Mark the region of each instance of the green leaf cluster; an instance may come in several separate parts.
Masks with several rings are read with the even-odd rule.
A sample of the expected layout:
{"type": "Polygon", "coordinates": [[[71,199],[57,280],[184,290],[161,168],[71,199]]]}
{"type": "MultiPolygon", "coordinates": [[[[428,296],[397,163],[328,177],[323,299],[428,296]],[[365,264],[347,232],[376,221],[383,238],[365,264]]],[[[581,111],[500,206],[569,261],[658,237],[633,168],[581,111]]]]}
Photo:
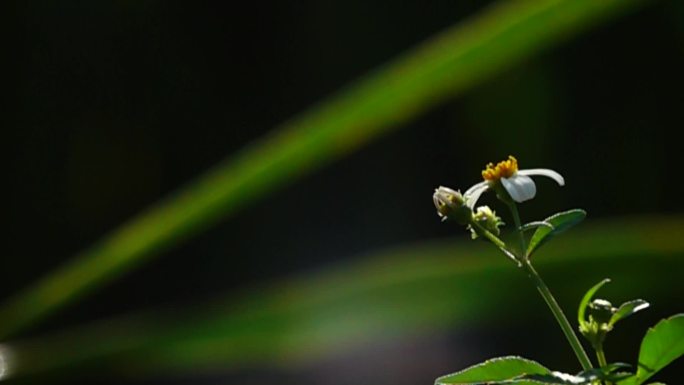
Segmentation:
{"type": "MultiPolygon", "coordinates": [[[[534,361],[514,356],[504,357],[488,360],[455,373],[440,377],[435,382],[439,385],[503,385],[507,384],[528,385],[592,385],[602,382],[621,385],[640,385],[665,367],[684,354],[684,313],[661,321],[647,332],[642,341],[636,373],[620,371],[631,366],[623,363],[615,363],[584,371],[575,375],[553,371],[534,361]]],[[[648,306],[644,300],[628,301],[615,310],[613,317],[606,323],[612,326],[618,321],[648,306]]],[[[586,324],[585,310],[590,304],[591,299],[598,290],[610,280],[606,279],[590,288],[582,299],[578,314],[581,325],[586,324]]],[[[650,383],[656,385],[661,383],[650,383]]]]}

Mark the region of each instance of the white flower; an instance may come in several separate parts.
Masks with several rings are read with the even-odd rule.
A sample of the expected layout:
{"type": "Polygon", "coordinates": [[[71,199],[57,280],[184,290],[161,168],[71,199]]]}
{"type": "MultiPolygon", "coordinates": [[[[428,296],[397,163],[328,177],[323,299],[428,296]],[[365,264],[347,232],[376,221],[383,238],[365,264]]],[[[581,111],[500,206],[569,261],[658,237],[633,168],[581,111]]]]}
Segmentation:
{"type": "Polygon", "coordinates": [[[482,172],[484,181],[476,184],[467,190],[464,194],[467,205],[472,208],[474,207],[482,193],[495,186],[500,181],[502,185],[514,201],[520,203],[532,199],[536,194],[536,185],[530,176],[534,176],[539,175],[548,177],[557,182],[560,186],[564,186],[564,179],[558,172],[548,169],[536,169],[518,170],[517,160],[513,156],[509,156],[508,160],[500,162],[496,165],[489,163],[482,172]]]}

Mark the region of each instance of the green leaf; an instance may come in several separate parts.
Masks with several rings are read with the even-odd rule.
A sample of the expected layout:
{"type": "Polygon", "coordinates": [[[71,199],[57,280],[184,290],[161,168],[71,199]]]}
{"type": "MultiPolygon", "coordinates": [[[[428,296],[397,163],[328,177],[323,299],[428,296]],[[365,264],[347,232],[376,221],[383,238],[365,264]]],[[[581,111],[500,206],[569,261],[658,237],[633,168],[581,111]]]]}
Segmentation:
{"type": "Polygon", "coordinates": [[[542,384],[565,385],[588,385],[597,380],[597,376],[577,376],[559,372],[551,372],[553,373],[542,375],[534,375],[524,376],[522,379],[534,381],[533,384],[542,384]]]}
{"type": "Polygon", "coordinates": [[[579,209],[575,209],[558,213],[546,218],[543,222],[549,223],[552,227],[543,226],[537,228],[530,241],[526,253],[528,257],[539,247],[555,236],[567,230],[582,221],[586,216],[586,211],[579,209]]]}
{"type": "Polygon", "coordinates": [[[544,221],[535,221],[523,225],[521,226],[520,231],[524,231],[523,232],[527,231],[541,227],[546,227],[553,231],[554,227],[551,223],[544,221]]]}
{"type": "Polygon", "coordinates": [[[601,378],[595,374],[574,375],[558,372],[554,372],[544,375],[532,375],[522,377],[525,379],[534,381],[535,384],[571,385],[589,385],[601,378]]]}
{"type": "MultiPolygon", "coordinates": [[[[437,384],[444,384],[459,385],[488,383],[495,384],[499,381],[509,381],[517,377],[536,374],[541,375],[551,374],[551,371],[540,364],[534,361],[514,356],[508,356],[488,360],[484,362],[470,367],[458,372],[440,377],[434,382],[437,384]]],[[[523,384],[526,382],[506,382],[513,384],[523,384]]]]}
{"type": "Polygon", "coordinates": [[[628,317],[633,314],[649,307],[650,305],[649,303],[640,299],[624,302],[613,315],[610,320],[609,323],[611,326],[623,319],[628,317]]]}
{"type": "Polygon", "coordinates": [[[578,376],[589,379],[593,381],[599,380],[609,382],[616,382],[624,380],[635,375],[633,373],[625,372],[618,372],[618,370],[631,368],[632,366],[628,364],[618,362],[609,364],[603,367],[595,368],[590,369],[582,372],[578,376]]]}
{"type": "Polygon", "coordinates": [[[605,284],[610,282],[610,279],[606,278],[600,282],[595,285],[587,291],[580,302],[578,312],[578,321],[579,325],[584,325],[586,322],[585,312],[587,307],[591,301],[595,293],[605,284]]]}
{"type": "Polygon", "coordinates": [[[510,356],[489,360],[477,365],[472,366],[459,372],[438,378],[435,384],[464,385],[487,384],[492,385],[515,384],[519,385],[526,384],[569,385],[589,385],[597,381],[618,381],[632,375],[631,373],[613,373],[618,370],[631,366],[623,363],[614,363],[602,368],[594,368],[575,375],[549,370],[536,362],[515,356],[510,356]]]}
{"type": "Polygon", "coordinates": [[[555,371],[549,374],[539,375],[526,375],[519,378],[536,381],[536,383],[544,384],[573,385],[589,385],[599,381],[605,381],[614,382],[632,375],[631,373],[613,373],[620,369],[631,367],[630,365],[623,363],[613,363],[601,368],[595,368],[584,371],[576,375],[572,375],[555,371]]]}
{"type": "Polygon", "coordinates": [[[642,342],[639,357],[638,369],[636,375],[633,379],[629,379],[625,384],[640,384],[676,359],[684,354],[684,314],[679,314],[663,320],[648,330],[642,342]]]}

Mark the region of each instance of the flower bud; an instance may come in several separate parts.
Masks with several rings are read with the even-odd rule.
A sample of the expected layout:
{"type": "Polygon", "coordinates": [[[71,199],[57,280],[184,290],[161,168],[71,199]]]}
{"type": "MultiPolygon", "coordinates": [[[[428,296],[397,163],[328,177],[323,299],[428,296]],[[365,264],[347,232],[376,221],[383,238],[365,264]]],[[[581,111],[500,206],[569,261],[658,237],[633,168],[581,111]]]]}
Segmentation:
{"type": "MultiPolygon", "coordinates": [[[[485,229],[493,234],[498,236],[500,233],[499,227],[505,223],[496,215],[495,211],[491,210],[488,206],[481,206],[477,208],[476,212],[473,216],[473,221],[477,222],[481,226],[485,229]]],[[[473,231],[473,238],[476,238],[477,234],[473,231]]]]}
{"type": "Polygon", "coordinates": [[[609,301],[601,299],[595,299],[589,304],[588,308],[590,319],[592,319],[596,322],[601,325],[607,325],[613,315],[617,310],[612,305],[609,301]]]}
{"type": "Polygon", "coordinates": [[[587,308],[589,315],[588,321],[584,320],[580,325],[580,331],[584,337],[588,339],[594,348],[599,349],[602,345],[608,332],[612,331],[612,324],[610,323],[610,319],[617,310],[609,301],[602,299],[595,299],[588,304],[587,308]]]}
{"type": "Polygon", "coordinates": [[[470,222],[472,215],[472,210],[465,204],[465,200],[460,191],[455,191],[447,187],[440,186],[440,187],[436,189],[433,195],[433,201],[439,215],[443,220],[450,219],[455,221],[460,224],[464,225],[470,222]]]}

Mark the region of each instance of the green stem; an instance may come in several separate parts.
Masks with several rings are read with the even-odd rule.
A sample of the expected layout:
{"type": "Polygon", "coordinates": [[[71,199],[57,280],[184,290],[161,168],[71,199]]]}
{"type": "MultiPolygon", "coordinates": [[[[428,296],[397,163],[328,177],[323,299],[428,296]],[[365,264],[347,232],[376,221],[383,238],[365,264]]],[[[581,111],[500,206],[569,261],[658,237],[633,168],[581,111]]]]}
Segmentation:
{"type": "Polygon", "coordinates": [[[470,224],[470,225],[478,229],[478,232],[490,241],[496,246],[500,248],[505,249],[506,247],[505,243],[499,238],[495,235],[490,232],[491,231],[486,230],[483,226],[478,223],[474,221],[473,220],[470,224]]]}
{"type": "Polygon", "coordinates": [[[521,231],[522,226],[517,206],[512,200],[508,205],[510,209],[519,238],[520,243],[520,247],[521,247],[519,256],[522,259],[526,258],[526,244],[524,236],[523,231],[521,231]]]}
{"type": "Polygon", "coordinates": [[[592,365],[590,360],[573,330],[569,322],[557,302],[544,282],[528,260],[523,260],[521,266],[531,279],[546,302],[556,319],[584,370],[588,370],[592,368],[592,365]]]}
{"type": "Polygon", "coordinates": [[[604,351],[603,351],[602,347],[598,347],[596,350],[596,353],[598,361],[600,367],[603,367],[607,365],[607,362],[604,351]]]}
{"type": "MultiPolygon", "coordinates": [[[[597,345],[599,346],[595,346],[595,349],[599,367],[603,367],[607,366],[607,362],[604,351],[602,345],[597,345]]],[[[612,385],[612,383],[610,382],[606,382],[606,385],[612,385]]]]}
{"type": "Polygon", "coordinates": [[[520,268],[520,263],[514,254],[510,252],[503,241],[495,235],[493,234],[475,221],[471,221],[470,225],[477,228],[479,234],[480,234],[486,238],[496,246],[510,259],[520,268]]]}
{"type": "Polygon", "coordinates": [[[567,318],[550,291],[544,282],[531,264],[526,255],[526,247],[519,214],[517,206],[511,199],[508,203],[516,228],[519,237],[521,250],[518,259],[522,268],[532,280],[553,314],[582,366],[583,370],[587,370],[592,368],[591,362],[575,333],[567,318]]]}

